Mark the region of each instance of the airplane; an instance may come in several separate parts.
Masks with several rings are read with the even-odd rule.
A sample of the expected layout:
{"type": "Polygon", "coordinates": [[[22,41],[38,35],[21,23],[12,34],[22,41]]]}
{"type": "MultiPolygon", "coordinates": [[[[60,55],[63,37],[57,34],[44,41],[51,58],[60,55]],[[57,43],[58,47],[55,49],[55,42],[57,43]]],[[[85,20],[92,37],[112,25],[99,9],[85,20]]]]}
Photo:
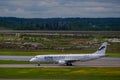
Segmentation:
{"type": "Polygon", "coordinates": [[[72,63],[78,61],[82,61],[80,62],[93,60],[103,57],[107,56],[105,55],[107,46],[107,42],[104,42],[97,51],[91,54],[67,54],[53,55],[38,55],[34,57],[29,60],[31,62],[37,63],[39,67],[40,65],[40,63],[43,62],[54,62],[59,64],[60,65],[72,66],[72,63]]]}

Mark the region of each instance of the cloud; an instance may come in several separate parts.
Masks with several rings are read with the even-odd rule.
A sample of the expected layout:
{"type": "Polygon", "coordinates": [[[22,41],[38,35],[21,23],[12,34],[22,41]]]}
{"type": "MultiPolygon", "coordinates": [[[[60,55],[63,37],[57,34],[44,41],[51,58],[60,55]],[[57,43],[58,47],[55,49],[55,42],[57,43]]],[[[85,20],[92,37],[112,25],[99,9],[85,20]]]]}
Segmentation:
{"type": "Polygon", "coordinates": [[[0,16],[9,16],[18,17],[35,18],[45,18],[50,17],[48,18],[53,17],[120,17],[120,0],[1,0],[0,3],[0,16]]]}

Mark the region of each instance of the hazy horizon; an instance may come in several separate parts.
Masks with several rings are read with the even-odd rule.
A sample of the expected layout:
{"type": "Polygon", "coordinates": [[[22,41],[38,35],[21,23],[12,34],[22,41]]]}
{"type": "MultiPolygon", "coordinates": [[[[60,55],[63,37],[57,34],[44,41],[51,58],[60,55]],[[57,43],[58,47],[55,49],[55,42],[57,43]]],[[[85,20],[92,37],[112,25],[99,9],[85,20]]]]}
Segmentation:
{"type": "Polygon", "coordinates": [[[92,19],[97,18],[120,18],[120,17],[45,17],[41,18],[43,17],[37,17],[39,18],[33,17],[34,18],[30,17],[20,17],[8,16],[0,16],[0,17],[9,18],[18,18],[31,19],[35,19],[33,18],[38,19],[46,19],[59,18],[64,18],[62,19],[67,18],[94,18],[92,19]]]}
{"type": "Polygon", "coordinates": [[[33,0],[35,1],[31,0],[1,0],[0,3],[0,16],[3,17],[10,17],[27,18],[69,18],[73,17],[88,18],[107,18],[111,17],[116,18],[120,17],[120,0],[33,0]]]}

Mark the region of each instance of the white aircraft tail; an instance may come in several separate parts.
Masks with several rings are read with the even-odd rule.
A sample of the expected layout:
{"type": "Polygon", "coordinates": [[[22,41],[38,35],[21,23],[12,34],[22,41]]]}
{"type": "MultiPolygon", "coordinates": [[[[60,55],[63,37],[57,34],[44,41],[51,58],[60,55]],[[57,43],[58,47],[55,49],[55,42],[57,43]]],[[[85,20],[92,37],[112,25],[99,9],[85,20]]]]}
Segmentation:
{"type": "Polygon", "coordinates": [[[105,55],[107,46],[107,42],[104,42],[100,47],[94,54],[98,54],[105,55]]]}

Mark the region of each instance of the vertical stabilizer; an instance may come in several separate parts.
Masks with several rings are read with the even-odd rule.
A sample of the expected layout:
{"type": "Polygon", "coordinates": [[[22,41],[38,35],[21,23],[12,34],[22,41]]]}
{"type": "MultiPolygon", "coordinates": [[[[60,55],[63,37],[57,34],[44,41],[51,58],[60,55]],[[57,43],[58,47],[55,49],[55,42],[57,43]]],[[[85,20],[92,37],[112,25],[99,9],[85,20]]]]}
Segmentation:
{"type": "Polygon", "coordinates": [[[94,54],[101,54],[105,55],[107,46],[107,42],[104,42],[100,47],[94,54]]]}

